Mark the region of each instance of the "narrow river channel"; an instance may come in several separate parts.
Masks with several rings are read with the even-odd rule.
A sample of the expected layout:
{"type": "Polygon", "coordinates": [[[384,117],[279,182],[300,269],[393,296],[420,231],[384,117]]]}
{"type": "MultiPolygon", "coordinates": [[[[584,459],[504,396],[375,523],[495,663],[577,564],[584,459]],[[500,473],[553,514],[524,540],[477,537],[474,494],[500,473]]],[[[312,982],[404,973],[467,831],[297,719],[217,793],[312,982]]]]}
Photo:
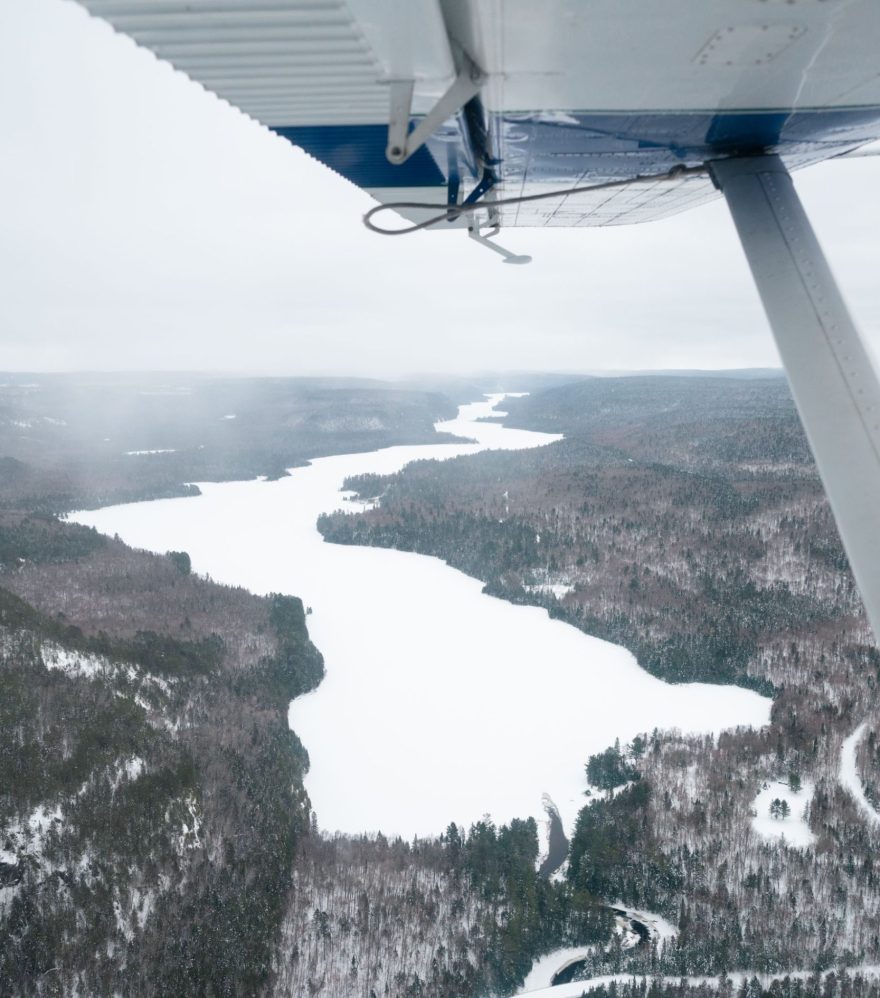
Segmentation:
{"type": "Polygon", "coordinates": [[[348,506],[339,490],[345,477],[363,473],[392,473],[414,459],[445,459],[490,448],[521,449],[551,444],[558,438],[481,422],[503,400],[503,395],[462,407],[457,418],[436,426],[475,442],[389,448],[369,453],[321,458],[279,480],[202,484],[202,496],[137,503],[77,513],[72,518],[152,551],[186,550],[194,570],[259,593],[282,592],[300,596],[313,611],[308,620],[311,637],[325,657],[326,678],[316,691],[291,703],[290,722],[310,753],[311,767],[306,785],[323,830],[355,833],[379,831],[407,836],[438,834],[452,821],[468,824],[488,813],[497,823],[531,815],[543,820],[542,793],[549,792],[569,833],[582,802],[586,756],[656,727],[711,732],[738,725],[765,725],[771,701],[738,687],[666,684],[645,672],[627,650],[588,636],[537,608],[513,605],[482,593],[482,584],[433,558],[389,550],[326,544],[314,526],[320,513],[348,506]]]}

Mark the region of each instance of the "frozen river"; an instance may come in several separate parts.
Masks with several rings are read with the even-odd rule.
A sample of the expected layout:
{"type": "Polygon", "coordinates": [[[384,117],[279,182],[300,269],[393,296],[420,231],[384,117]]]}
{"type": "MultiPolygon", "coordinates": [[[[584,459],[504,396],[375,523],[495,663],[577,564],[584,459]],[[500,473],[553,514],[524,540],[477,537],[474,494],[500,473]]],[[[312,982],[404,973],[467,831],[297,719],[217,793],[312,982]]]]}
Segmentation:
{"type": "Polygon", "coordinates": [[[498,822],[529,815],[543,820],[542,792],[551,795],[569,833],[582,800],[587,755],[656,727],[713,733],[737,725],[762,725],[768,722],[771,701],[738,687],[666,684],[645,672],[625,649],[588,636],[537,608],[514,605],[481,593],[482,584],[433,558],[390,550],[325,544],[315,527],[318,515],[345,506],[339,489],[347,475],[392,473],[416,458],[446,458],[490,448],[520,449],[550,444],[558,437],[476,422],[503,398],[495,396],[462,408],[456,418],[436,428],[474,439],[476,443],[394,447],[370,453],[324,457],[280,480],[201,484],[202,496],[137,503],[77,513],[71,518],[152,551],[186,550],[194,570],[259,593],[282,592],[300,596],[314,611],[308,618],[310,635],[325,657],[326,677],[317,690],[291,703],[290,722],[310,753],[311,769],[306,782],[321,828],[355,833],[376,831],[407,836],[440,833],[452,821],[468,824],[488,813],[498,822]]]}

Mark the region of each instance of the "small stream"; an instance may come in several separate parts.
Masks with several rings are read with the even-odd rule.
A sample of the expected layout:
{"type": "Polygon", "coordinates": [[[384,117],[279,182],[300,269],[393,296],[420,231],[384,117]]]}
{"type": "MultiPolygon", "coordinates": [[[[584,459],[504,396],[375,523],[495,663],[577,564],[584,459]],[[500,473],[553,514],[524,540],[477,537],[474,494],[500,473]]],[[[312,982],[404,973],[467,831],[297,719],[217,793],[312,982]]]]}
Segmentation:
{"type": "MultiPolygon", "coordinates": [[[[619,908],[608,906],[607,909],[615,915],[618,921],[618,925],[626,932],[638,937],[636,942],[627,949],[634,949],[648,945],[651,939],[651,933],[647,925],[635,918],[631,913],[619,908]]],[[[588,959],[575,959],[568,963],[553,975],[550,982],[551,986],[570,983],[574,981],[579,973],[587,967],[588,959]]]]}
{"type": "Polygon", "coordinates": [[[564,826],[557,807],[550,797],[545,794],[543,798],[544,809],[549,822],[548,843],[548,852],[538,870],[538,876],[544,879],[548,879],[562,867],[568,855],[569,849],[569,841],[565,834],[564,826]]]}

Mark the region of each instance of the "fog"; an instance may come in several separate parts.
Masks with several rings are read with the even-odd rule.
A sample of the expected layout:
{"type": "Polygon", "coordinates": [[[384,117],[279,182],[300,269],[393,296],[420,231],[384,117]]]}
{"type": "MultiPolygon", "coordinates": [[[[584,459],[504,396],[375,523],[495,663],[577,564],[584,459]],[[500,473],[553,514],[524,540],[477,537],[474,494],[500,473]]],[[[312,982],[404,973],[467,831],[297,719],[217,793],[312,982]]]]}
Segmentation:
{"type": "MultiPolygon", "coordinates": [[[[0,371],[201,370],[247,374],[399,376],[412,371],[452,372],[491,368],[572,371],[600,369],[775,366],[779,361],[725,206],[719,202],[668,221],[637,227],[566,231],[506,231],[504,245],[535,258],[529,267],[508,267],[459,232],[423,233],[391,240],[365,231],[360,216],[372,203],[362,192],[88,15],[70,0],[13,0],[0,7],[0,123],[5,145],[0,170],[3,224],[0,228],[0,371]]],[[[875,195],[880,159],[823,164],[799,175],[797,184],[858,320],[873,344],[880,340],[880,289],[875,282],[880,200],[875,195]]]]}

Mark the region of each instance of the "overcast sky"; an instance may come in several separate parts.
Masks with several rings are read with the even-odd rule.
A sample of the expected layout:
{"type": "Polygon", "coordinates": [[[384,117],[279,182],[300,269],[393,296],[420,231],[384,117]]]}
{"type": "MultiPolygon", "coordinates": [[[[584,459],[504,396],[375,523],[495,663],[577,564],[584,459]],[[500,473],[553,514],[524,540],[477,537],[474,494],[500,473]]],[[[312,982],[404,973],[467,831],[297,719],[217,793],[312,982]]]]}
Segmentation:
{"type": "MultiPolygon", "coordinates": [[[[359,219],[372,202],[357,189],[88,15],[71,0],[6,0],[0,6],[0,193],[0,370],[210,370],[260,374],[361,374],[373,376],[502,368],[547,370],[775,366],[779,361],[725,206],[719,202],[664,222],[607,229],[506,231],[504,245],[535,260],[527,267],[510,267],[456,231],[388,239],[366,232],[359,219]]],[[[880,206],[880,158],[824,164],[797,175],[797,185],[858,322],[874,346],[880,346],[880,206]]]]}

